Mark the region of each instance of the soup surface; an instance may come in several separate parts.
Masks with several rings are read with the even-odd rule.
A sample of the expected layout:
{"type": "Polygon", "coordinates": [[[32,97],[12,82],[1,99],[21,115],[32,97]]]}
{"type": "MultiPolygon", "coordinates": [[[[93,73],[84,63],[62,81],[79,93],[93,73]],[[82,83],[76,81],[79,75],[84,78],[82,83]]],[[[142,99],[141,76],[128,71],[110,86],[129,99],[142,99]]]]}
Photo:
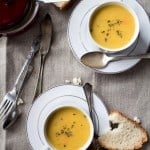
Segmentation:
{"type": "Polygon", "coordinates": [[[98,44],[107,49],[107,48],[113,50],[123,47],[128,44],[131,40],[135,32],[135,22],[134,18],[130,12],[124,7],[120,5],[116,4],[108,4],[97,10],[97,11],[94,15],[91,20],[90,29],[91,34],[93,38],[98,44]]]}
{"type": "Polygon", "coordinates": [[[47,139],[47,140],[55,149],[62,150],[79,150],[87,141],[90,135],[90,127],[89,122],[86,116],[79,110],[75,108],[71,107],[64,107],[55,111],[48,119],[46,125],[45,132],[47,139]]]}

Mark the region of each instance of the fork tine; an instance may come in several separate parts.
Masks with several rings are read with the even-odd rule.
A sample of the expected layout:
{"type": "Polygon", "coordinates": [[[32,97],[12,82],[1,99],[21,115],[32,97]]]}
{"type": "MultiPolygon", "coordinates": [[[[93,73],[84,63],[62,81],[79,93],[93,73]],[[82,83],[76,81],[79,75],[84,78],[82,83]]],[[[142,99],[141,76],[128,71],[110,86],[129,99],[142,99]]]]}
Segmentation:
{"type": "Polygon", "coordinates": [[[6,100],[0,111],[0,119],[1,119],[3,115],[6,110],[6,109],[10,102],[7,100],[6,100]]]}
{"type": "Polygon", "coordinates": [[[9,101],[7,100],[3,101],[5,102],[1,102],[3,103],[0,108],[0,117],[2,113],[5,109],[5,108],[7,105],[9,101]]]}
{"type": "Polygon", "coordinates": [[[7,116],[8,112],[9,112],[12,105],[12,102],[9,101],[3,110],[0,115],[0,120],[2,120],[6,117],[4,116],[7,116]]]}
{"type": "Polygon", "coordinates": [[[7,99],[3,99],[3,100],[0,105],[0,113],[1,111],[4,107],[7,101],[7,99]]]}
{"type": "Polygon", "coordinates": [[[1,120],[0,118],[0,120],[4,122],[8,116],[11,111],[12,111],[13,105],[14,104],[10,105],[10,106],[8,110],[5,114],[1,120]]]}
{"type": "Polygon", "coordinates": [[[2,121],[3,122],[7,117],[11,111],[13,107],[12,103],[11,102],[9,106],[8,106],[6,111],[0,119],[0,121],[2,121]]]}

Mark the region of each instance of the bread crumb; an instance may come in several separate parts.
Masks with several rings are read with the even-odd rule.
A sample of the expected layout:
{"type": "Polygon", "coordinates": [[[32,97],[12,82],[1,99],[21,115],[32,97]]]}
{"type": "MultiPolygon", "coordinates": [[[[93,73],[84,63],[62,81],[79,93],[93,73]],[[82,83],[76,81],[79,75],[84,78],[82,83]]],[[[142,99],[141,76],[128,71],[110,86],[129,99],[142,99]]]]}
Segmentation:
{"type": "Polygon", "coordinates": [[[65,84],[66,83],[68,84],[72,82],[69,80],[65,80],[65,84]]]}
{"type": "Polygon", "coordinates": [[[24,102],[20,97],[17,102],[17,106],[24,104],[24,102]]]}
{"type": "Polygon", "coordinates": [[[73,84],[76,85],[81,85],[82,83],[81,78],[79,77],[74,77],[72,81],[73,84]]]}
{"type": "Polygon", "coordinates": [[[136,116],[132,119],[139,124],[141,123],[140,119],[136,116]]]}
{"type": "Polygon", "coordinates": [[[82,81],[80,77],[75,77],[71,80],[73,81],[66,79],[65,82],[67,84],[80,85],[82,85],[82,81]]]}

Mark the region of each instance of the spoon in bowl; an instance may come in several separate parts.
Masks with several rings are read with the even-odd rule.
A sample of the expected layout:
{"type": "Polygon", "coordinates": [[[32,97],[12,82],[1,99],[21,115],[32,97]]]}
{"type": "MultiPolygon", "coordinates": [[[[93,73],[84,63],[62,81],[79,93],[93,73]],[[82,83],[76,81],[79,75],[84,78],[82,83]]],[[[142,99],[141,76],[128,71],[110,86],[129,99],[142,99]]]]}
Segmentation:
{"type": "Polygon", "coordinates": [[[81,58],[81,62],[85,65],[92,68],[100,69],[106,67],[110,62],[115,61],[123,60],[132,59],[150,59],[150,53],[142,54],[127,56],[107,56],[106,54],[99,51],[94,51],[96,52],[91,52],[84,54],[81,58]]]}

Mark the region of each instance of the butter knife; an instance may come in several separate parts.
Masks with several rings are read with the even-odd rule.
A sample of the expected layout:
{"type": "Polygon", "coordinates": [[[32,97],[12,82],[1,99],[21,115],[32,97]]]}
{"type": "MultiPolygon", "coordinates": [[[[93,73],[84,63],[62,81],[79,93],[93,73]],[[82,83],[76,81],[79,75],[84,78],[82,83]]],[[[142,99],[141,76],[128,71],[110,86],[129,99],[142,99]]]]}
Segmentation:
{"type": "Polygon", "coordinates": [[[38,79],[35,91],[34,99],[42,93],[43,89],[43,77],[45,62],[47,55],[49,52],[51,46],[52,36],[52,22],[50,14],[47,13],[44,18],[41,22],[40,26],[41,34],[41,40],[39,53],[40,57],[40,69],[38,77],[38,79]]]}
{"type": "Polygon", "coordinates": [[[92,149],[93,150],[100,150],[101,148],[99,143],[98,140],[99,134],[98,136],[99,130],[99,122],[97,114],[94,108],[94,103],[93,96],[92,85],[89,83],[85,83],[85,85],[83,87],[84,92],[87,100],[89,111],[90,116],[93,123],[94,129],[94,137],[90,146],[88,149],[88,150],[92,149]]]}

